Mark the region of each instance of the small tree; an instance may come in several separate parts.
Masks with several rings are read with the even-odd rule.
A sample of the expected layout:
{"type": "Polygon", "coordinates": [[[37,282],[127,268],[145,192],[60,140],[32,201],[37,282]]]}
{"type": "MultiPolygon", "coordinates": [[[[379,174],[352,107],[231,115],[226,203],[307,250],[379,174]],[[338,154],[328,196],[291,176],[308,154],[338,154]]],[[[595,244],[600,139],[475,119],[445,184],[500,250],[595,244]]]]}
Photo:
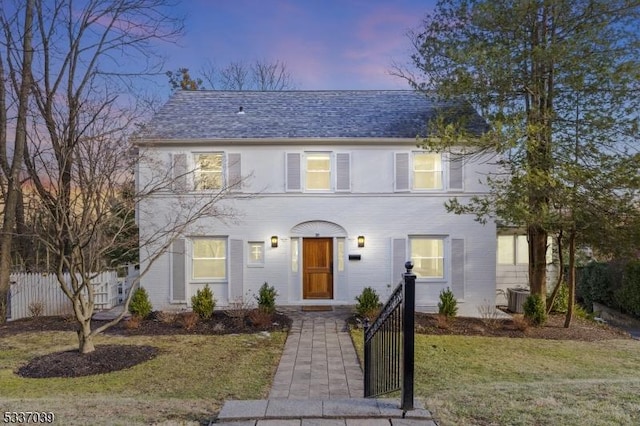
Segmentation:
{"type": "Polygon", "coordinates": [[[203,289],[198,289],[196,295],[192,296],[191,301],[193,310],[200,318],[204,320],[208,320],[213,314],[215,306],[215,300],[213,294],[207,283],[203,289]]]}
{"type": "Polygon", "coordinates": [[[258,304],[258,308],[262,310],[267,313],[271,314],[275,312],[275,304],[276,298],[278,293],[273,286],[269,286],[266,281],[259,289],[259,294],[255,298],[258,304]]]}

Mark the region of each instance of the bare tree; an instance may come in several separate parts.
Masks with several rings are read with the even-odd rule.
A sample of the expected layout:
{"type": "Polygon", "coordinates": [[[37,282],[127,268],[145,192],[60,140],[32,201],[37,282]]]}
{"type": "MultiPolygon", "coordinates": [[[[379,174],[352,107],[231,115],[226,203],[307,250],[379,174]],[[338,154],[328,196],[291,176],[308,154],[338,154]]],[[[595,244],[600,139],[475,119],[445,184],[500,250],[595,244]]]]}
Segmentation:
{"type": "MultiPolygon", "coordinates": [[[[135,123],[143,118],[143,112],[137,108],[131,91],[136,78],[160,72],[161,65],[152,47],[159,41],[171,41],[182,32],[182,20],[173,17],[170,0],[99,0],[83,3],[81,9],[70,0],[34,1],[34,45],[39,46],[34,57],[31,120],[27,134],[28,142],[23,157],[33,191],[42,212],[39,221],[44,231],[38,238],[51,254],[56,276],[62,290],[70,300],[77,323],[80,353],[94,351],[93,336],[117,322],[120,318],[94,330],[90,329],[94,306],[92,279],[104,266],[105,251],[117,244],[123,232],[128,231],[134,211],[130,204],[120,202],[121,187],[131,176],[134,161],[127,140],[135,123]],[[122,73],[121,61],[128,61],[128,73],[122,73]]],[[[156,183],[147,192],[153,192],[167,183],[156,183]]]]}
{"type": "Polygon", "coordinates": [[[4,16],[5,8],[0,16],[0,23],[3,36],[4,52],[0,52],[0,77],[2,81],[0,88],[0,165],[2,180],[3,209],[2,214],[2,230],[0,234],[0,323],[5,323],[6,317],[11,267],[11,255],[19,203],[21,199],[21,184],[22,158],[25,151],[27,136],[27,121],[29,98],[31,87],[33,52],[32,44],[34,0],[28,0],[23,8],[17,8],[13,16],[4,16]],[[10,136],[10,129],[14,125],[14,134],[10,136]],[[13,146],[8,140],[13,135],[13,146]],[[15,40],[13,36],[18,36],[22,40],[15,40]],[[15,119],[10,117],[16,111],[15,119]],[[8,69],[5,74],[5,61],[8,69]]]}
{"type": "Polygon", "coordinates": [[[295,88],[292,76],[288,70],[285,62],[277,60],[272,62],[264,59],[249,63],[241,61],[231,62],[223,68],[219,68],[211,62],[207,62],[201,71],[203,78],[213,90],[232,90],[239,91],[246,90],[269,91],[275,91],[290,90],[295,88]]]}

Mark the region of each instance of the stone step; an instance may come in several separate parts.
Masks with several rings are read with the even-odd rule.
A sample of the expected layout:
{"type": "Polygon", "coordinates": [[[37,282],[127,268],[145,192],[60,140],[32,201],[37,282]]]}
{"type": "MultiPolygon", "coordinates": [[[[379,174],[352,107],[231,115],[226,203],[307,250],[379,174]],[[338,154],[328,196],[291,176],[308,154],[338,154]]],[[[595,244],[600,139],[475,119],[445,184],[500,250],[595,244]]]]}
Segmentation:
{"type": "Polygon", "coordinates": [[[414,404],[415,409],[404,413],[400,408],[399,400],[389,399],[375,399],[354,398],[350,399],[331,399],[327,400],[309,399],[230,400],[226,401],[216,420],[211,425],[259,426],[276,425],[306,426],[319,425],[345,425],[349,426],[382,424],[387,425],[436,425],[430,412],[417,400],[414,404]]]}

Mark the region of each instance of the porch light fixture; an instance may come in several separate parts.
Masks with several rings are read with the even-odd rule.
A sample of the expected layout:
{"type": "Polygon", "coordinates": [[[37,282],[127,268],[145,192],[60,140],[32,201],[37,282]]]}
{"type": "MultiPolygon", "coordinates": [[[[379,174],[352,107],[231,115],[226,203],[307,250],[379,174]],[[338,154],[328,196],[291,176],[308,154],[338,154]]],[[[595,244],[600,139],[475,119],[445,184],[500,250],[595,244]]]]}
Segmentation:
{"type": "Polygon", "coordinates": [[[278,237],[274,235],[274,236],[271,237],[271,247],[273,248],[277,248],[278,246],[278,237]]]}
{"type": "Polygon", "coordinates": [[[358,247],[360,247],[361,248],[365,246],[365,237],[363,236],[359,236],[357,237],[357,241],[358,247]]]}

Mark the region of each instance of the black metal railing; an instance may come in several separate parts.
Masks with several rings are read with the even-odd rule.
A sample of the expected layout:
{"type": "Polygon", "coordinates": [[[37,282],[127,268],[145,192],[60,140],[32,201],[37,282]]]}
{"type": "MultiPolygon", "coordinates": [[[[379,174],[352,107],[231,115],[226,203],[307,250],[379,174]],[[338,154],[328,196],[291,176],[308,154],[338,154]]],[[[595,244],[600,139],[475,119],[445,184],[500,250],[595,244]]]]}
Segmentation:
{"type": "Polygon", "coordinates": [[[401,410],[406,411],[413,409],[414,353],[415,275],[410,271],[413,267],[412,262],[406,262],[405,267],[407,271],[376,319],[371,324],[365,323],[364,364],[364,397],[373,397],[396,391],[401,390],[401,410]]]}

